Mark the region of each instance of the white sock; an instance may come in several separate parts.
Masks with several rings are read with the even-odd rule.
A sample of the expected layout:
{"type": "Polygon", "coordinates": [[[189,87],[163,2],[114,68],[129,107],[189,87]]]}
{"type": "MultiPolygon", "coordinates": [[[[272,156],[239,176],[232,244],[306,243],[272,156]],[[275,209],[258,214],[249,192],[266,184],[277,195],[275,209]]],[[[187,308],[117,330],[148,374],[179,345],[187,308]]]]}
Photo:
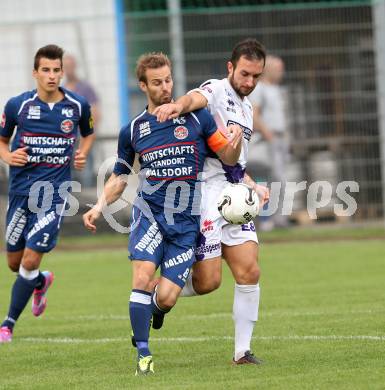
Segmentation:
{"type": "Polygon", "coordinates": [[[183,288],[179,296],[182,297],[195,296],[200,295],[194,290],[193,286],[192,277],[192,273],[191,271],[183,288]]]}
{"type": "Polygon", "coordinates": [[[20,263],[19,271],[19,275],[25,279],[28,280],[32,280],[38,277],[39,273],[39,269],[33,270],[32,271],[26,270],[20,263]]]}
{"type": "Polygon", "coordinates": [[[255,323],[258,319],[258,314],[260,294],[260,289],[259,284],[253,285],[241,285],[235,284],[233,311],[233,317],[235,328],[235,352],[234,359],[237,360],[244,356],[245,352],[251,349],[250,347],[251,339],[255,323]]]}

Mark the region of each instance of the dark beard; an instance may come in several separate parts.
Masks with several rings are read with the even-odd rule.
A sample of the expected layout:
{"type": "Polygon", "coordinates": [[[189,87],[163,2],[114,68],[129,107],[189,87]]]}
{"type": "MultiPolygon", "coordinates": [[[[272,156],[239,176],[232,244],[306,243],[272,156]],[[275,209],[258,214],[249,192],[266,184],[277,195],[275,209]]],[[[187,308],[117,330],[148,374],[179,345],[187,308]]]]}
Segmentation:
{"type": "Polygon", "coordinates": [[[229,80],[230,83],[232,87],[239,97],[242,99],[247,96],[250,95],[253,90],[252,88],[249,93],[246,94],[242,93],[240,89],[235,86],[234,79],[234,73],[229,80]]]}
{"type": "Polygon", "coordinates": [[[172,98],[171,96],[169,97],[164,97],[154,100],[156,99],[151,98],[152,101],[155,106],[160,106],[164,104],[167,104],[172,102],[172,98]]]}
{"type": "Polygon", "coordinates": [[[163,97],[162,97],[159,99],[160,105],[165,104],[167,104],[171,102],[172,101],[172,97],[171,96],[165,97],[167,96],[163,97]]]}

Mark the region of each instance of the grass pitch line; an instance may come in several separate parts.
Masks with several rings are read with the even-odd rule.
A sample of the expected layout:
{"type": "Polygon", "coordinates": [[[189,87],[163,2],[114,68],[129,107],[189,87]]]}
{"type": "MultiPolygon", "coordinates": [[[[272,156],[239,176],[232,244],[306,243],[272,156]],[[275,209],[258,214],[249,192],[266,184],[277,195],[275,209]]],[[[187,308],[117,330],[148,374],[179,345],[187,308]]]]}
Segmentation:
{"type": "MultiPolygon", "coordinates": [[[[351,311],[343,311],[345,312],[337,311],[313,311],[305,312],[295,311],[273,312],[269,312],[261,313],[261,319],[271,317],[289,317],[312,316],[338,315],[365,314],[377,314],[385,312],[385,310],[353,310],[351,311]]],[[[114,321],[129,320],[129,315],[120,315],[110,314],[108,315],[85,315],[66,317],[66,319],[76,320],[93,321],[108,321],[112,320],[114,321]]],[[[189,320],[216,319],[225,318],[230,318],[233,314],[230,312],[217,312],[219,313],[199,314],[188,314],[183,316],[184,319],[189,320]]]]}
{"type": "MultiPolygon", "coordinates": [[[[253,340],[267,341],[343,341],[347,340],[356,341],[372,341],[385,342],[385,335],[376,336],[370,335],[300,335],[291,335],[287,336],[257,336],[253,337],[253,340]]],[[[46,338],[22,337],[15,339],[18,341],[36,343],[65,344],[98,344],[130,342],[130,338],[108,338],[92,339],[70,338],[66,337],[62,338],[46,338]]],[[[201,337],[175,337],[165,338],[151,337],[150,342],[177,342],[189,342],[193,343],[215,341],[231,341],[235,338],[231,336],[207,336],[201,337]]]]}

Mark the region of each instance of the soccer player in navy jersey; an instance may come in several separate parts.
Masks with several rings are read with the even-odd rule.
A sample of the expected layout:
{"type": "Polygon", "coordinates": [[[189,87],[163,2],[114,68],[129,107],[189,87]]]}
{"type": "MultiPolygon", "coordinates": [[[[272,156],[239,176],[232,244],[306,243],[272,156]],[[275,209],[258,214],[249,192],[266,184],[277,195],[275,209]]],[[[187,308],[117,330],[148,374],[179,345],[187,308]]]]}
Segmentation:
{"type": "Polygon", "coordinates": [[[62,65],[63,50],[55,45],[48,45],[37,50],[34,60],[33,76],[36,80],[37,88],[10,99],[6,104],[0,124],[0,158],[10,166],[9,175],[9,203],[6,220],[6,238],[8,266],[14,272],[19,272],[11,291],[11,300],[8,313],[0,329],[0,343],[11,342],[15,323],[33,294],[32,311],[35,316],[39,316],[44,312],[47,302],[47,291],[53,281],[53,273],[48,271],[40,272],[39,268],[44,254],[50,251],[55,247],[70,187],[72,159],[76,169],[83,169],[94,138],[90,107],[85,99],[59,86],[63,74],[62,65]],[[79,127],[81,138],[80,144],[73,157],[73,151],[79,127]],[[9,140],[14,135],[11,146],[9,140]]]}
{"type": "Polygon", "coordinates": [[[95,221],[100,217],[103,207],[118,199],[126,186],[125,175],[130,173],[136,154],[138,154],[141,168],[138,196],[133,205],[129,246],[129,250],[133,268],[132,290],[129,304],[130,318],[134,337],[133,341],[138,351],[136,375],[153,373],[153,360],[148,346],[150,322],[153,317],[153,327],[158,328],[162,325],[164,314],[174,306],[190,272],[191,267],[195,260],[195,249],[199,228],[200,201],[199,184],[205,158],[209,153],[216,153],[226,164],[233,165],[238,160],[241,149],[241,130],[239,126],[233,125],[227,128],[232,135],[229,140],[218,130],[214,120],[206,109],[201,109],[160,124],[152,113],[157,107],[172,100],[172,88],[171,63],[163,53],[150,53],[139,58],[136,70],[140,88],[146,95],[148,104],[147,108],[120,131],[118,146],[118,157],[113,173],[105,185],[103,193],[94,207],[83,216],[85,226],[92,231],[96,230],[95,221]],[[159,266],[161,275],[157,288],[153,292],[153,277],[159,266]]]}

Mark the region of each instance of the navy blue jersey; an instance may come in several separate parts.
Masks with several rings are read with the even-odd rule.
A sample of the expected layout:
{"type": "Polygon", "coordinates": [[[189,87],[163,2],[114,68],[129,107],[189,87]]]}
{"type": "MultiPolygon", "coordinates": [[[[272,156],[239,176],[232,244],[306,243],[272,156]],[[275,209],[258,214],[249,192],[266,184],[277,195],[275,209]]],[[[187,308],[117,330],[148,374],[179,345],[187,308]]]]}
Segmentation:
{"type": "MultiPolygon", "coordinates": [[[[183,212],[191,215],[196,184],[201,180],[199,175],[202,171],[205,158],[208,152],[208,145],[215,151],[221,149],[227,142],[218,130],[214,120],[205,108],[162,123],[157,122],[156,117],[150,114],[145,110],[120,131],[118,147],[118,159],[114,168],[114,174],[130,174],[130,169],[124,162],[132,167],[137,152],[141,168],[140,183],[138,195],[146,201],[152,211],[157,213],[184,203],[183,212]]],[[[200,198],[197,203],[199,209],[200,198]]],[[[199,211],[195,210],[196,215],[199,211]]]]}
{"type": "Polygon", "coordinates": [[[10,167],[9,189],[11,194],[24,195],[29,195],[29,191],[32,184],[37,181],[49,181],[56,190],[64,181],[71,180],[70,164],[79,128],[81,136],[85,137],[93,133],[93,127],[89,103],[84,98],[65,89],[60,87],[64,95],[62,100],[54,104],[48,104],[39,99],[36,90],[29,91],[10,99],[5,107],[0,126],[0,135],[9,138],[14,134],[14,138],[11,145],[11,151],[27,146],[28,162],[24,167],[10,167]]]}

